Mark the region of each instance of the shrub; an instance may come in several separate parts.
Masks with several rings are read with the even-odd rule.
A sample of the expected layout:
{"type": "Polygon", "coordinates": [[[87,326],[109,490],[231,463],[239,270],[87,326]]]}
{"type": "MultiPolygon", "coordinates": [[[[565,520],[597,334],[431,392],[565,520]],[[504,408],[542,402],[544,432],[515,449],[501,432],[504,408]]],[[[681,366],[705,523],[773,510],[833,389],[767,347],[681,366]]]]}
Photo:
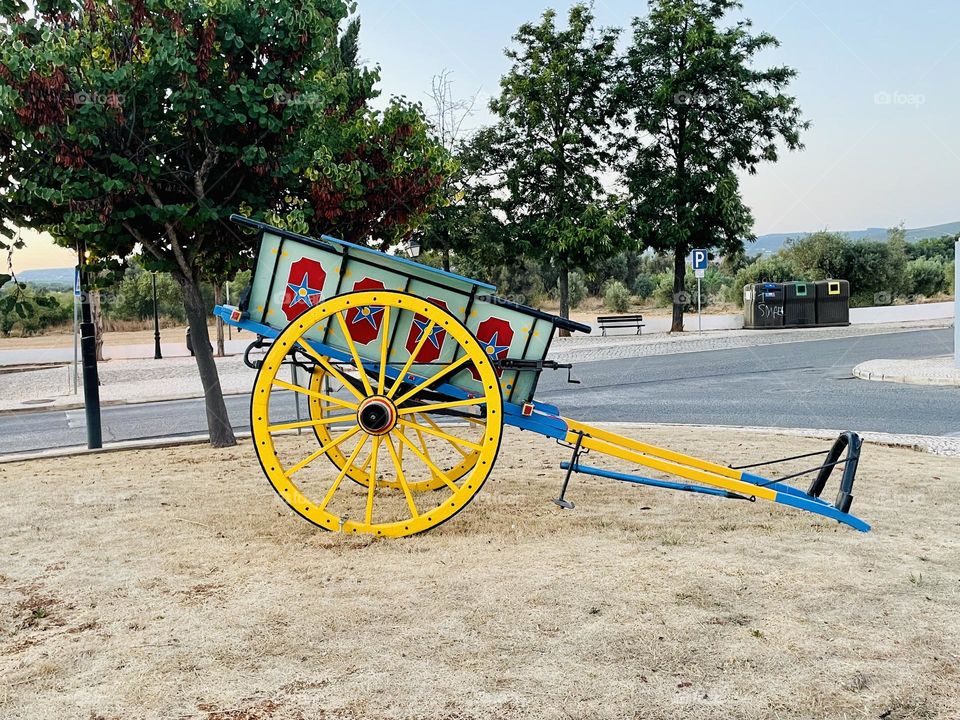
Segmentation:
{"type": "Polygon", "coordinates": [[[794,280],[813,280],[812,273],[798,270],[791,260],[779,254],[775,254],[761,259],[739,271],[733,280],[732,288],[729,294],[741,307],[743,301],[742,292],[744,285],[766,282],[786,282],[794,280]]]}
{"type": "Polygon", "coordinates": [[[625,285],[618,280],[611,280],[606,286],[604,293],[604,303],[607,308],[614,312],[624,312],[630,307],[631,301],[631,296],[629,291],[625,285]]]}
{"type": "Polygon", "coordinates": [[[654,292],[657,286],[657,281],[655,277],[647,274],[637,275],[632,284],[632,290],[635,295],[642,300],[649,298],[654,292]]]}
{"type": "Polygon", "coordinates": [[[947,280],[944,263],[937,259],[929,259],[920,257],[908,262],[906,266],[907,284],[910,293],[927,296],[947,291],[950,284],[947,280]]]}
{"type": "Polygon", "coordinates": [[[586,299],[588,292],[586,284],[583,275],[579,272],[573,271],[569,273],[568,288],[569,303],[571,308],[576,308],[586,299]]]}

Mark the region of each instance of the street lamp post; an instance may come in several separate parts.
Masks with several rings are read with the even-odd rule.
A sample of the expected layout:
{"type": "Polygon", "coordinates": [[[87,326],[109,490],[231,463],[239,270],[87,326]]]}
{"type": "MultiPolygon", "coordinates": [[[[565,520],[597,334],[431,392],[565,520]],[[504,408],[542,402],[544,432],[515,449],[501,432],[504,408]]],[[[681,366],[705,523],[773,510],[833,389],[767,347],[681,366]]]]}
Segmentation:
{"type": "Polygon", "coordinates": [[[81,299],[80,345],[81,349],[85,416],[88,449],[98,449],[102,447],[102,433],[100,411],[99,384],[96,355],[96,332],[92,317],[89,280],[86,268],[89,258],[82,244],[78,246],[78,262],[80,269],[81,299]]]}
{"type": "Polygon", "coordinates": [[[155,350],[154,359],[162,359],[159,324],[158,309],[156,278],[156,272],[152,272],[151,275],[152,279],[153,301],[154,330],[155,350]]]}

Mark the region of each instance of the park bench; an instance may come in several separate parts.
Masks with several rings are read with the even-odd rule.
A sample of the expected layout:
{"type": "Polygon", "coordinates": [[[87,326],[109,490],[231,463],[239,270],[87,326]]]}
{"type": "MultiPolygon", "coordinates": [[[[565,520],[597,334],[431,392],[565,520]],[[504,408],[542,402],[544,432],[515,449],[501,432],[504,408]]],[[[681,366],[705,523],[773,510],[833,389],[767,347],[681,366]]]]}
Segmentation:
{"type": "Polygon", "coordinates": [[[602,331],[602,336],[606,336],[606,332],[608,328],[620,328],[635,327],[637,336],[642,334],[642,327],[644,327],[643,318],[642,314],[624,314],[626,315],[600,316],[596,319],[602,331]]]}

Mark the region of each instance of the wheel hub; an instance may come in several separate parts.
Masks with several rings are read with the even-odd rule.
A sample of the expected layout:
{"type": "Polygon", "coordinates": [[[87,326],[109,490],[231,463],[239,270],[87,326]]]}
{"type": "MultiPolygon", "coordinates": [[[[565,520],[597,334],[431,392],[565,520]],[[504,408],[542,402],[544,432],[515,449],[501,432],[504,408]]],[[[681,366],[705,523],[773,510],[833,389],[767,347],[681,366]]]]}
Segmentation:
{"type": "Polygon", "coordinates": [[[391,400],[383,396],[375,396],[365,399],[359,406],[357,412],[358,423],[365,432],[371,435],[384,435],[390,432],[397,424],[397,412],[396,407],[391,400]]]}

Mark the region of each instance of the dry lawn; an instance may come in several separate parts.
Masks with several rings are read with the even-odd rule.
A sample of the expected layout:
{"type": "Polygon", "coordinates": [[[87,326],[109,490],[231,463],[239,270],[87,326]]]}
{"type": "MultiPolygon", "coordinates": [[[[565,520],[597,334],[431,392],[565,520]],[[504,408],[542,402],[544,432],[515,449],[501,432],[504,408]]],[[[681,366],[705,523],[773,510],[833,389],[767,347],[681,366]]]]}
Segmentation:
{"type": "MultiPolygon", "coordinates": [[[[324,533],[289,513],[266,483],[248,442],[223,452],[199,446],[108,454],[0,466],[0,718],[261,720],[285,718],[883,718],[960,718],[960,520],[955,503],[960,471],[956,460],[885,447],[865,446],[854,509],[875,525],[866,535],[797,511],[637,487],[600,479],[574,478],[570,495],[579,507],[565,513],[548,502],[561,484],[558,447],[538,437],[509,430],[494,475],[471,507],[432,533],[405,540],[371,540],[324,533]]],[[[817,449],[819,441],[717,431],[632,428],[636,436],[729,461],[817,449]]]]}

